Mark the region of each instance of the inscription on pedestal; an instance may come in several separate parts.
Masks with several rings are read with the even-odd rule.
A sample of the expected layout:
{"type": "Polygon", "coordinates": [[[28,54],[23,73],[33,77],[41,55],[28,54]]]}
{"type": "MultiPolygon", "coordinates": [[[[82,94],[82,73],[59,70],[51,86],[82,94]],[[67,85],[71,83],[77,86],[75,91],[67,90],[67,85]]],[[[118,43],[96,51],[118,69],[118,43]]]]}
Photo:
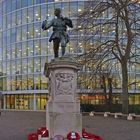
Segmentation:
{"type": "Polygon", "coordinates": [[[73,93],[73,88],[74,74],[70,73],[58,73],[55,75],[56,79],[56,85],[55,83],[56,87],[56,93],[54,94],[59,95],[69,95],[73,93]]]}

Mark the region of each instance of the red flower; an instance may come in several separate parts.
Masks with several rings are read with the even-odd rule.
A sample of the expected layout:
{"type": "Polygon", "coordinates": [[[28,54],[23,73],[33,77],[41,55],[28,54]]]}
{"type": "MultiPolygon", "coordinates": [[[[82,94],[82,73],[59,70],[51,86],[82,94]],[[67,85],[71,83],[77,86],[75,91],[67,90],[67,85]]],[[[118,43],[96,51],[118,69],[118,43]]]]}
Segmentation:
{"type": "Polygon", "coordinates": [[[48,137],[49,135],[49,131],[48,130],[44,130],[41,135],[43,137],[48,137]]]}
{"type": "Polygon", "coordinates": [[[47,127],[42,127],[37,130],[37,135],[41,135],[43,137],[48,137],[49,135],[49,131],[45,128],[47,127]]]}
{"type": "Polygon", "coordinates": [[[80,140],[80,135],[76,132],[71,132],[67,134],[67,139],[70,140],[80,140]]]}
{"type": "Polygon", "coordinates": [[[38,135],[35,133],[30,134],[28,136],[28,140],[38,140],[38,135]]]}
{"type": "Polygon", "coordinates": [[[82,132],[82,137],[88,139],[98,140],[102,140],[102,138],[94,134],[89,133],[84,130],[86,129],[83,129],[82,132]]]}

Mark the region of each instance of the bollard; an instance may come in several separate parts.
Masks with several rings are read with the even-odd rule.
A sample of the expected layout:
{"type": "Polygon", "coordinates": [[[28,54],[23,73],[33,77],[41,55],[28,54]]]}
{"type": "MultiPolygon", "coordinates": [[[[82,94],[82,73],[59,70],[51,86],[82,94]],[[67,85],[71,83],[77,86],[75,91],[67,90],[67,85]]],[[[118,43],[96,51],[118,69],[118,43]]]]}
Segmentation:
{"type": "Polygon", "coordinates": [[[130,114],[127,116],[127,120],[133,120],[132,114],[130,114]]]}
{"type": "Polygon", "coordinates": [[[108,114],[111,112],[105,112],[104,115],[104,117],[108,117],[108,114]]]}
{"type": "Polygon", "coordinates": [[[94,112],[93,111],[89,113],[89,116],[94,116],[94,112]]]}

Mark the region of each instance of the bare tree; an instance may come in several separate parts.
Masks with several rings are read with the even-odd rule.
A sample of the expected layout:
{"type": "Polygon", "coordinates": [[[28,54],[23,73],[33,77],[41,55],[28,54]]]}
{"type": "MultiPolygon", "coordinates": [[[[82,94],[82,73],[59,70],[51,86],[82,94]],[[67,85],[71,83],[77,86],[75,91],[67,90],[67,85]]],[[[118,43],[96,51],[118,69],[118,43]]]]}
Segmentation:
{"type": "Polygon", "coordinates": [[[77,29],[81,35],[81,40],[82,38],[85,48],[86,46],[86,50],[84,53],[81,57],[83,61],[81,62],[88,64],[90,64],[90,62],[94,63],[94,71],[98,71],[99,69],[100,68],[108,64],[112,65],[112,67],[114,66],[114,62],[121,64],[120,65],[122,77],[122,111],[123,113],[127,113],[129,112],[128,107],[129,104],[128,99],[128,70],[129,62],[133,62],[134,58],[140,58],[139,54],[136,54],[136,46],[138,50],[139,49],[140,49],[136,44],[137,40],[140,39],[140,16],[138,15],[140,11],[140,1],[138,0],[102,0],[96,1],[92,0],[89,4],[90,5],[86,5],[85,10],[78,15],[78,27],[77,29]],[[92,39],[92,44],[91,42],[92,39]]]}

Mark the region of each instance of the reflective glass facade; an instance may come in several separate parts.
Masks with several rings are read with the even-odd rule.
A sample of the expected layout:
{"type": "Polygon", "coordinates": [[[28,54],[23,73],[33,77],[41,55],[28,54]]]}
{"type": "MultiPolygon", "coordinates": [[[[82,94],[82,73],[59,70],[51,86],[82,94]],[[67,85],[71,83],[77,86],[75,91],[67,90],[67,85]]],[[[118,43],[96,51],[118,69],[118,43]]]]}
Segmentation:
{"type": "MultiPolygon", "coordinates": [[[[41,26],[43,20],[46,19],[51,20],[54,16],[54,8],[61,8],[63,16],[66,16],[71,18],[73,22],[75,29],[77,25],[77,19],[75,18],[75,14],[81,12],[89,2],[85,0],[46,0],[4,0],[0,2],[0,65],[0,90],[3,97],[1,103],[5,109],[39,109],[44,109],[47,99],[47,89],[48,85],[45,76],[43,75],[44,67],[44,63],[50,61],[53,57],[53,49],[52,44],[48,40],[53,30],[42,31],[41,26]]],[[[70,36],[70,42],[66,48],[66,52],[78,55],[84,53],[86,48],[81,43],[84,34],[82,30],[78,31],[67,29],[70,36]]],[[[78,86],[79,89],[92,89],[92,90],[101,88],[101,81],[100,77],[96,76],[94,78],[89,75],[86,71],[90,71],[90,66],[82,68],[84,72],[79,73],[78,86]]],[[[135,71],[132,74],[132,79],[130,76],[130,80],[135,80],[140,81],[140,66],[130,67],[130,72],[135,71]]],[[[95,94],[90,103],[95,104],[104,104],[104,97],[96,95],[95,94]]],[[[113,80],[113,88],[117,89],[121,88],[120,78],[117,73],[113,80]]],[[[133,86],[129,89],[140,89],[140,83],[133,86]]],[[[137,102],[140,103],[140,98],[138,93],[138,100],[137,102]]],[[[84,98],[81,95],[81,101],[83,102],[84,98]]],[[[119,65],[115,67],[118,69],[119,65]]],[[[95,40],[91,40],[91,44],[92,42],[95,40]]],[[[81,93],[85,93],[82,90],[81,93]]],[[[86,99],[90,100],[91,98],[86,99]]],[[[114,96],[114,100],[116,99],[114,96]]]]}

